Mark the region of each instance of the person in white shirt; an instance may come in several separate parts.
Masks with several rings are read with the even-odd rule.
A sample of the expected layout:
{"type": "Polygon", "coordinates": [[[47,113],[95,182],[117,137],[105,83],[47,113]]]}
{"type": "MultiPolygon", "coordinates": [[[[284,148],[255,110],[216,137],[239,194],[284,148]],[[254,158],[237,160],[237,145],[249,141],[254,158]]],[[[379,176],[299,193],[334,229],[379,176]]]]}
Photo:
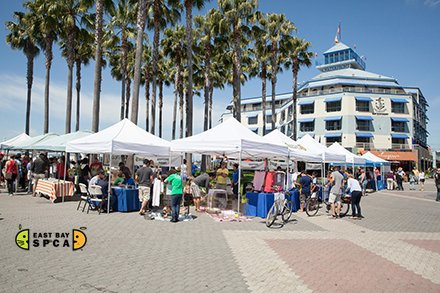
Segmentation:
{"type": "Polygon", "coordinates": [[[420,190],[420,191],[424,191],[425,176],[425,172],[423,171],[419,173],[420,190]]]}
{"type": "Polygon", "coordinates": [[[354,219],[362,219],[363,217],[361,213],[360,202],[362,194],[362,189],[358,180],[354,179],[352,173],[348,173],[348,177],[347,184],[346,193],[351,192],[351,196],[352,214],[351,218],[354,219]]]}

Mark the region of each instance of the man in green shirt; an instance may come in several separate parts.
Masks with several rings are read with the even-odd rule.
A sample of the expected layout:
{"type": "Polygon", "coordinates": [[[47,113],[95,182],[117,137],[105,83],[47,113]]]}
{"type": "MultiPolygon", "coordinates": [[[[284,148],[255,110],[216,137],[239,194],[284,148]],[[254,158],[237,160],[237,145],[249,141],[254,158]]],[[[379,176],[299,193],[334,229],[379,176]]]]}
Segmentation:
{"type": "Polygon", "coordinates": [[[180,210],[180,206],[182,198],[183,190],[182,179],[180,175],[176,173],[176,169],[171,169],[169,172],[169,176],[166,178],[165,183],[167,183],[171,184],[172,188],[171,193],[171,199],[172,217],[171,222],[178,222],[179,214],[180,210]]]}

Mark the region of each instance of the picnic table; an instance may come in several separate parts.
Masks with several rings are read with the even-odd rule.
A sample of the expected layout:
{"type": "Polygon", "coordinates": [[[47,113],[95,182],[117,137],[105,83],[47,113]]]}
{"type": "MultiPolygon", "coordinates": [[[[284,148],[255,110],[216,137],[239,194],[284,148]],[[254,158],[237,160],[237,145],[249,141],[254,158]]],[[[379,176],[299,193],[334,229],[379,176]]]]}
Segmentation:
{"type": "Polygon", "coordinates": [[[64,196],[74,196],[74,184],[69,181],[60,180],[56,179],[39,179],[35,188],[35,192],[41,194],[48,196],[53,203],[57,198],[61,198],[64,196]]]}

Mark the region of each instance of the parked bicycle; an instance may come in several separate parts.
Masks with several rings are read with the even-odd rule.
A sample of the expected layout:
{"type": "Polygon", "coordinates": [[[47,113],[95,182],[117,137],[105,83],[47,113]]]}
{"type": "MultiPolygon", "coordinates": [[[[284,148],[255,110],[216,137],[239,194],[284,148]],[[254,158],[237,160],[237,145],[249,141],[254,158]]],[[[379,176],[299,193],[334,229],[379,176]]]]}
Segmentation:
{"type": "MultiPolygon", "coordinates": [[[[326,208],[326,211],[328,214],[331,208],[331,203],[330,203],[326,200],[322,200],[318,197],[317,193],[313,193],[307,200],[306,198],[305,207],[306,214],[310,217],[315,216],[318,212],[321,207],[321,203],[325,204],[326,208]]],[[[350,204],[351,198],[347,196],[343,196],[341,199],[341,205],[340,216],[342,217],[346,216],[350,208],[350,204]]]]}
{"type": "Polygon", "coordinates": [[[283,196],[281,196],[275,200],[266,217],[266,226],[270,228],[275,222],[277,220],[278,216],[281,216],[283,224],[287,223],[291,217],[292,216],[293,204],[291,200],[291,193],[287,191],[286,191],[283,196]]]}

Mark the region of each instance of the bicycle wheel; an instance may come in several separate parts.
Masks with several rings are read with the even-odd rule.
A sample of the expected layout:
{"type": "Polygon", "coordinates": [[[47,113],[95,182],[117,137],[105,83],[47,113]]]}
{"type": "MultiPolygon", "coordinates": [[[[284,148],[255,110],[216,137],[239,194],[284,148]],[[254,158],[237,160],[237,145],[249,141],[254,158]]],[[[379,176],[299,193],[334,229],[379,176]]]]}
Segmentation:
{"type": "Polygon", "coordinates": [[[275,201],[274,203],[270,209],[266,217],[266,225],[267,227],[271,227],[275,221],[277,217],[278,213],[277,203],[275,201]]]}
{"type": "Polygon", "coordinates": [[[345,217],[347,214],[350,208],[350,204],[348,203],[341,203],[341,208],[340,215],[341,217],[345,217]]]}
{"type": "Polygon", "coordinates": [[[310,198],[306,201],[305,208],[306,214],[310,217],[315,216],[320,208],[318,199],[314,198],[310,198]]]}
{"type": "Polygon", "coordinates": [[[288,222],[292,214],[292,212],[293,206],[292,201],[286,200],[284,204],[282,214],[281,212],[283,222],[286,223],[288,222]]]}

